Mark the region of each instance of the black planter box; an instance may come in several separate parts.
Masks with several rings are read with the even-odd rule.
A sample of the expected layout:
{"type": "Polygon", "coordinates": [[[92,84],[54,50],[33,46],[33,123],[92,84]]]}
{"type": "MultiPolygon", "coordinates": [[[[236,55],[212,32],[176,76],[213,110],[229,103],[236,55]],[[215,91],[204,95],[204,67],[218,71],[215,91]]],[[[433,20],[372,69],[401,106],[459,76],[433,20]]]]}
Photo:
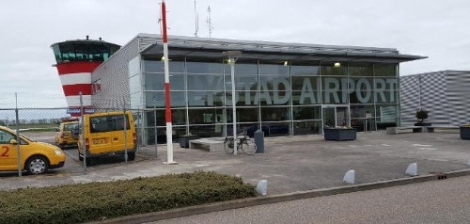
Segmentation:
{"type": "Polygon", "coordinates": [[[179,139],[180,147],[185,148],[189,148],[189,142],[190,140],[199,139],[199,137],[194,135],[187,135],[185,136],[180,136],[179,139]]]}
{"type": "Polygon", "coordinates": [[[460,129],[460,135],[461,139],[470,140],[470,127],[461,126],[460,129]]]}
{"type": "Polygon", "coordinates": [[[356,129],[352,128],[325,128],[324,131],[324,136],[325,140],[333,140],[337,141],[350,140],[355,140],[356,138],[356,129]]]}

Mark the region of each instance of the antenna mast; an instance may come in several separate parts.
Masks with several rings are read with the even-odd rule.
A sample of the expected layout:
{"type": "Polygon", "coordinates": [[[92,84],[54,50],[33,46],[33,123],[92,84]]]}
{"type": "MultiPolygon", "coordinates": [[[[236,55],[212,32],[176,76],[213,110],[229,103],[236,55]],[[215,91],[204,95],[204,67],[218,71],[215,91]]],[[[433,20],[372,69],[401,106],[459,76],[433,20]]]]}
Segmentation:
{"type": "Polygon", "coordinates": [[[197,37],[198,37],[199,25],[197,9],[196,0],[194,0],[194,6],[195,22],[195,31],[194,36],[197,37]]]}
{"type": "Polygon", "coordinates": [[[211,10],[209,5],[207,9],[208,16],[206,21],[208,26],[209,36],[210,39],[211,37],[212,30],[213,28],[211,22],[211,10]]]}

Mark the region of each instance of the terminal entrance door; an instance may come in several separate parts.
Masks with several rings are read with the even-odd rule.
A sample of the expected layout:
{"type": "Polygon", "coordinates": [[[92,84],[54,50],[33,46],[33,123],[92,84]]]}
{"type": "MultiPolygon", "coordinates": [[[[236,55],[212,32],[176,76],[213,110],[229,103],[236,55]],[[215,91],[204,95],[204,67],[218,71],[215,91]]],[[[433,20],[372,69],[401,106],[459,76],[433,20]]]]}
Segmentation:
{"type": "Polygon", "coordinates": [[[350,126],[350,119],[349,115],[350,113],[350,109],[348,105],[323,105],[322,108],[322,117],[323,127],[329,127],[346,126],[350,126]]]}

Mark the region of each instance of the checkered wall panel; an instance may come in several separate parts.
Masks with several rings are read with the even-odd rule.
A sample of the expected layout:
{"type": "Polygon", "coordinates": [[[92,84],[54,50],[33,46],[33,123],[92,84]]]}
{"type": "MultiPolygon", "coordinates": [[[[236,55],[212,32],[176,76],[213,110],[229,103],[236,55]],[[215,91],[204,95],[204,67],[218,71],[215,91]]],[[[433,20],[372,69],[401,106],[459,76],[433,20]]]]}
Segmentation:
{"type": "Polygon", "coordinates": [[[440,72],[425,73],[400,77],[401,97],[401,113],[402,125],[411,125],[417,121],[415,114],[419,108],[421,95],[421,109],[429,111],[429,117],[425,121],[437,125],[449,125],[458,126],[470,121],[469,117],[470,113],[470,107],[467,106],[470,104],[470,71],[438,71],[440,72]],[[421,93],[420,95],[420,85],[421,87],[421,93]]]}

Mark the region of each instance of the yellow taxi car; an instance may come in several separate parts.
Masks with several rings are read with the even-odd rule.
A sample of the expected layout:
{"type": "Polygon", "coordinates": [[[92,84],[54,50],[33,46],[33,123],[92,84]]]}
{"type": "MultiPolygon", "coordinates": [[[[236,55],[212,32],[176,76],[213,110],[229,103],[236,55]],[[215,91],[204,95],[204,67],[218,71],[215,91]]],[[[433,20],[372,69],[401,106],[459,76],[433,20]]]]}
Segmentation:
{"type": "Polygon", "coordinates": [[[36,175],[37,174],[42,174],[51,169],[63,167],[66,159],[66,156],[62,150],[56,146],[47,143],[34,141],[22,135],[19,136],[19,143],[18,143],[16,131],[10,129],[0,125],[0,171],[18,171],[18,156],[20,156],[20,169],[25,170],[30,174],[36,175]]]}
{"type": "Polygon", "coordinates": [[[78,118],[63,118],[57,130],[58,132],[56,133],[55,140],[55,144],[61,148],[62,149],[63,149],[68,146],[77,146],[78,140],[78,132],[74,131],[78,129],[78,118]]]}

